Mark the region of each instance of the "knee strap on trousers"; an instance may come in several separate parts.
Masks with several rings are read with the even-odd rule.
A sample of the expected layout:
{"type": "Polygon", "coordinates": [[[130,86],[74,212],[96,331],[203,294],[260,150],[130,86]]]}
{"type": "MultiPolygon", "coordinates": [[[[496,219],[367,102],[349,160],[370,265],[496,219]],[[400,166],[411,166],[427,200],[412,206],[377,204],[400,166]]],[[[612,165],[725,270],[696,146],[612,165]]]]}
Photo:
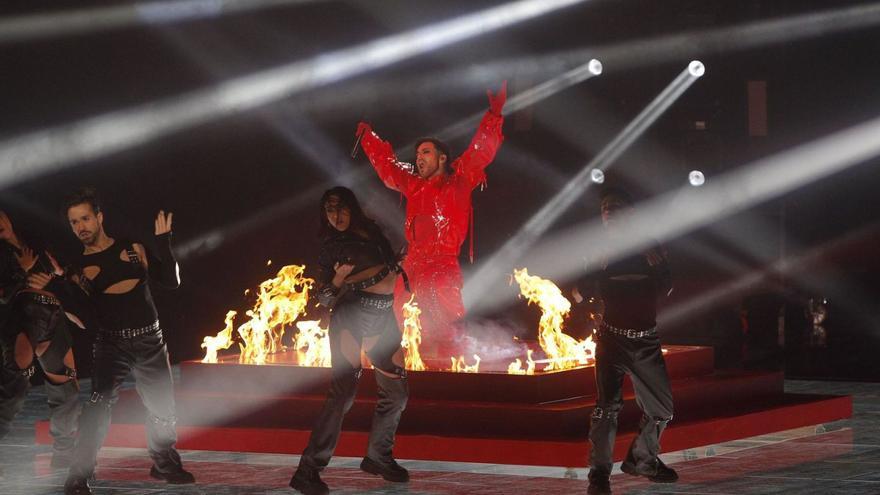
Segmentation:
{"type": "Polygon", "coordinates": [[[59,375],[64,375],[73,378],[77,377],[74,369],[67,367],[64,363],[64,358],[71,348],[70,333],[65,329],[56,332],[54,337],[49,345],[43,354],[37,358],[46,372],[59,375]]]}
{"type": "Polygon", "coordinates": [[[392,378],[380,373],[376,373],[378,399],[372,423],[368,446],[367,456],[374,460],[388,464],[393,459],[392,450],[394,443],[395,435],[402,413],[406,407],[409,393],[407,377],[403,376],[392,378]]]}

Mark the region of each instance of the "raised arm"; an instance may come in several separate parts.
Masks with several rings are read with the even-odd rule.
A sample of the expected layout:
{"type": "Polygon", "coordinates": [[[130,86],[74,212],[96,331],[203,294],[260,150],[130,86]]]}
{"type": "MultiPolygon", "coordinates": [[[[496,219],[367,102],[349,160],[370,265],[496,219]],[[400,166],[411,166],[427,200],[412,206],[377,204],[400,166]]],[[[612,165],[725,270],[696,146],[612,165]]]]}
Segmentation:
{"type": "Polygon", "coordinates": [[[502,132],[503,117],[502,112],[507,96],[507,84],[505,80],[497,94],[487,91],[489,102],[489,108],[482,119],[476,133],[467,149],[453,164],[456,173],[462,175],[472,187],[485,182],[485,169],[493,160],[504,138],[502,132]]]}
{"type": "Polygon", "coordinates": [[[378,175],[387,187],[400,192],[406,195],[415,176],[405,169],[403,165],[396,156],[390,143],[381,139],[372,129],[370,125],[364,122],[359,122],[356,135],[361,136],[361,146],[378,175]]]}
{"type": "Polygon", "coordinates": [[[179,287],[180,283],[179,267],[171,249],[171,238],[172,212],[165,215],[164,211],[160,210],[155,221],[155,227],[156,243],[158,248],[156,252],[147,252],[149,278],[163,287],[173,289],[179,287]]]}

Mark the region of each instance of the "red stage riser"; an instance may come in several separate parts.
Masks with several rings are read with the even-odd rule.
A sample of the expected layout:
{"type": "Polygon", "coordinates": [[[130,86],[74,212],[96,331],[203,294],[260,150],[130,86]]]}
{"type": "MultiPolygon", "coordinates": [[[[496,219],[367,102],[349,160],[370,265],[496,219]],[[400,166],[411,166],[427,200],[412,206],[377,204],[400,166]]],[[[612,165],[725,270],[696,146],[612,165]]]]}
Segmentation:
{"type": "MultiPolygon", "coordinates": [[[[582,398],[546,404],[451,401],[411,399],[401,421],[400,431],[405,433],[459,436],[544,438],[551,437],[583,437],[595,402],[595,397],[582,398]]],[[[220,426],[262,428],[310,429],[324,402],[324,396],[268,397],[243,395],[207,394],[184,390],[177,394],[177,407],[180,424],[191,426],[220,426]]],[[[685,420],[715,414],[723,414],[731,408],[758,401],[770,403],[782,394],[783,375],[779,373],[740,372],[736,373],[674,380],[673,389],[678,417],[685,420]]],[[[141,423],[146,412],[136,392],[129,390],[120,394],[120,400],[114,408],[114,423],[141,423]]],[[[348,431],[366,431],[370,428],[375,401],[374,397],[357,397],[343,424],[348,431]]],[[[625,404],[620,416],[620,425],[637,425],[641,414],[631,391],[624,394],[625,404]]]]}
{"type": "MultiPolygon", "coordinates": [[[[764,410],[734,416],[714,418],[692,422],[673,422],[663,435],[663,450],[668,452],[714,444],[784,430],[828,422],[851,417],[852,407],[851,397],[822,397],[788,396],[788,404],[764,410]]],[[[537,440],[473,438],[399,434],[396,439],[395,456],[404,459],[575,467],[586,467],[589,453],[588,442],[582,439],[565,441],[557,439],[537,440]]],[[[179,426],[179,449],[300,454],[307,442],[309,431],[241,428],[207,428],[179,426]]],[[[105,442],[106,446],[146,448],[144,425],[113,424],[105,442]]],[[[335,455],[358,458],[365,453],[367,433],[344,431],[335,455]]],[[[635,432],[620,432],[615,445],[615,460],[622,460],[635,432]]],[[[38,422],[37,427],[37,443],[51,444],[47,422],[38,422]]]]}
{"type": "MultiPolygon", "coordinates": [[[[594,369],[590,366],[558,372],[540,373],[531,376],[500,373],[456,373],[437,371],[413,372],[409,374],[411,399],[528,403],[535,404],[595,395],[594,369]]],[[[243,393],[251,395],[288,396],[324,395],[330,380],[330,368],[315,368],[281,364],[261,365],[241,365],[227,358],[216,364],[205,364],[198,361],[181,362],[181,377],[180,390],[185,391],[196,390],[201,392],[220,391],[226,393],[243,393]]],[[[669,351],[666,356],[667,369],[672,379],[710,375],[713,371],[714,360],[712,348],[687,346],[668,346],[669,351]]],[[[362,397],[375,397],[376,393],[372,370],[366,369],[361,379],[358,395],[362,397]]]]}

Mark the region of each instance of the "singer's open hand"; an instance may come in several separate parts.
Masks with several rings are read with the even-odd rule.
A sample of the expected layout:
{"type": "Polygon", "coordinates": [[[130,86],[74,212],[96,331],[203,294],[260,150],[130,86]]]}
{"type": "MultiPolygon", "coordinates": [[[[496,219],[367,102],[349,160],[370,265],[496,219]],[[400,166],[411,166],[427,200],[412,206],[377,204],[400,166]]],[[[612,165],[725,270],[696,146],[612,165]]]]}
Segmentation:
{"type": "Polygon", "coordinates": [[[502,83],[501,87],[497,93],[493,94],[491,90],[487,90],[487,93],[489,101],[489,108],[492,113],[500,117],[507,98],[507,82],[506,80],[502,83]]]}

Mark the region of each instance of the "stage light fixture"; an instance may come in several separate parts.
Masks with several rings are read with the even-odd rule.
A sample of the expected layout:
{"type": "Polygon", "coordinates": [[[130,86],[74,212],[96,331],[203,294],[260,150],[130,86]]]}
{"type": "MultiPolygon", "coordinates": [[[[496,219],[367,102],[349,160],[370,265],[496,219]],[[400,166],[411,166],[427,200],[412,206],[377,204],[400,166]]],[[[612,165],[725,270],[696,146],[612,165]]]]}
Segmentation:
{"type": "Polygon", "coordinates": [[[696,187],[702,186],[706,180],[704,174],[698,170],[694,170],[689,173],[688,178],[689,183],[693,186],[696,187]]]}
{"type": "Polygon", "coordinates": [[[595,75],[601,75],[603,71],[603,67],[602,62],[596,59],[591,59],[588,66],[590,72],[595,75]]]}
{"type": "Polygon", "coordinates": [[[595,184],[600,184],[604,183],[605,178],[604,173],[601,169],[595,168],[591,170],[590,175],[592,182],[597,183],[595,184]]]}
{"type": "MultiPolygon", "coordinates": [[[[523,91],[519,92],[508,99],[503,111],[508,115],[521,110],[595,76],[601,74],[601,62],[595,59],[589,61],[553,78],[523,91]],[[599,74],[595,72],[597,63],[599,67],[599,74]]],[[[450,140],[472,132],[482,118],[485,111],[480,111],[454,123],[432,134],[442,139],[450,140]]],[[[395,151],[400,154],[411,149],[414,143],[403,146],[395,151]]]]}
{"type": "Polygon", "coordinates": [[[466,310],[471,311],[488,290],[499,283],[517,261],[587,189],[593,182],[593,169],[605,170],[613,163],[698,79],[689,72],[690,67],[686,67],[609,143],[536,213],[495,253],[478,269],[476,274],[466,282],[463,293],[466,310]]]}
{"type": "Polygon", "coordinates": [[[705,67],[703,63],[697,60],[693,60],[688,66],[688,72],[694,77],[702,77],[705,73],[705,67]]]}
{"type": "MultiPolygon", "coordinates": [[[[613,239],[605,235],[601,222],[595,220],[542,239],[531,251],[529,255],[518,261],[536,272],[562,283],[584,270],[594,268],[605,261],[612,262],[658,242],[663,242],[799,188],[880,156],[880,140],[875,139],[880,132],[880,117],[751,163],[719,176],[701,187],[685,186],[638,204],[621,228],[624,234],[613,239]],[[605,260],[600,253],[615,253],[605,260]],[[586,250],[572,248],[582,245],[586,250]]],[[[488,300],[491,296],[487,290],[481,297],[488,300]]]]}

